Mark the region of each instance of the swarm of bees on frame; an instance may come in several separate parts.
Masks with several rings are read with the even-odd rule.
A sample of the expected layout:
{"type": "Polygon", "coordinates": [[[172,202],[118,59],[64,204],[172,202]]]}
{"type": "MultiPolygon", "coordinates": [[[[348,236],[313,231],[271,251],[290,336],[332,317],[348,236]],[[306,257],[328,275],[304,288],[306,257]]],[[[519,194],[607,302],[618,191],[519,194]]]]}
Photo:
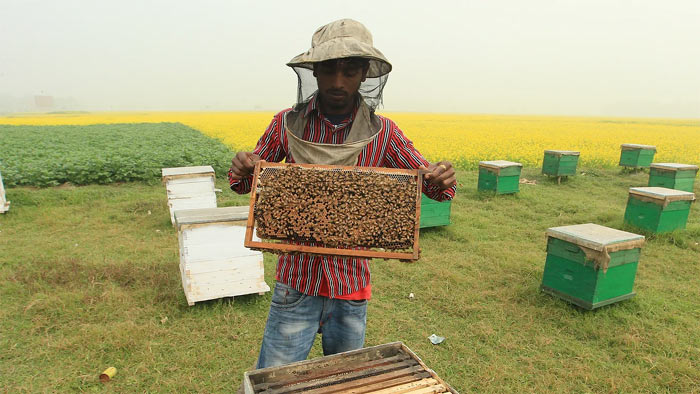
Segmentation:
{"type": "Polygon", "coordinates": [[[400,179],[382,173],[367,171],[312,169],[291,166],[275,168],[258,179],[258,194],[254,209],[257,234],[260,238],[308,242],[334,248],[351,248],[355,247],[382,248],[396,250],[412,248],[414,243],[416,220],[416,179],[407,175],[400,179]]]}

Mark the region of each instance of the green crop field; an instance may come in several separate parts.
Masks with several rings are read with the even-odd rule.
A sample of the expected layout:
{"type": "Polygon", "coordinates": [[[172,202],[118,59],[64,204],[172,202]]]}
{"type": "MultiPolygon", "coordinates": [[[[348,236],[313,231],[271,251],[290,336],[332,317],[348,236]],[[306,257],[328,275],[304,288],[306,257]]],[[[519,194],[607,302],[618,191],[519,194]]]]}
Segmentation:
{"type": "Polygon", "coordinates": [[[2,139],[0,146],[0,169],[6,187],[18,185],[53,186],[69,182],[73,184],[102,184],[129,181],[149,181],[160,178],[161,168],[196,165],[212,165],[219,174],[227,172],[231,156],[230,150],[217,140],[204,136],[200,132],[178,123],[162,123],[154,124],[144,123],[140,124],[121,124],[74,126],[18,126],[0,125],[0,135],[2,139]]]}
{"type": "MultiPolygon", "coordinates": [[[[537,183],[520,185],[520,194],[496,196],[477,191],[477,171],[458,171],[458,194],[452,204],[452,225],[421,230],[421,258],[417,263],[377,260],[372,262],[373,297],[368,310],[367,346],[401,340],[459,392],[700,392],[700,295],[697,290],[700,267],[700,212],[692,206],[686,230],[656,236],[647,233],[635,282],[636,297],[589,312],[539,291],[545,260],[545,230],[550,227],[590,222],[634,232],[639,232],[622,224],[629,187],[647,184],[648,173],[584,167],[560,185],[540,174],[540,168],[525,167],[521,176],[537,183]],[[434,333],[447,339],[440,345],[432,345],[427,337],[434,333]]],[[[79,186],[72,182],[50,187],[14,186],[6,189],[12,207],[0,219],[0,392],[230,392],[237,389],[245,372],[256,361],[271,293],[210,301],[187,306],[180,279],[177,233],[170,223],[164,186],[151,181],[79,186]],[[108,384],[99,383],[98,374],[110,365],[119,371],[108,384]]],[[[215,164],[199,162],[220,155],[216,147],[211,155],[188,161],[176,153],[201,151],[189,142],[169,141],[171,132],[191,133],[191,129],[167,123],[134,153],[125,152],[113,162],[127,162],[163,149],[171,152],[150,165],[154,172],[159,165],[215,164]]],[[[22,150],[36,149],[34,156],[49,154],[50,146],[41,149],[13,142],[13,148],[2,145],[2,176],[20,160],[22,150]]],[[[248,205],[248,197],[229,192],[225,178],[218,178],[218,206],[248,205]]],[[[265,254],[265,279],[271,287],[274,283],[275,255],[265,254]]],[[[111,126],[96,126],[90,131],[107,139],[117,134],[111,126]]],[[[0,134],[17,142],[21,134],[3,125],[0,134]]],[[[80,148],[99,153],[98,142],[82,143],[80,148]]],[[[318,340],[310,356],[321,356],[318,340]]],[[[108,183],[106,179],[87,178],[89,183],[108,183]]],[[[46,178],[46,184],[61,182],[63,178],[46,178]]],[[[216,174],[224,176],[222,158],[216,174]]],[[[124,129],[140,129],[141,125],[123,125],[124,129]]],[[[50,173],[52,160],[43,162],[50,173]]],[[[124,145],[116,137],[111,146],[124,145]]]]}

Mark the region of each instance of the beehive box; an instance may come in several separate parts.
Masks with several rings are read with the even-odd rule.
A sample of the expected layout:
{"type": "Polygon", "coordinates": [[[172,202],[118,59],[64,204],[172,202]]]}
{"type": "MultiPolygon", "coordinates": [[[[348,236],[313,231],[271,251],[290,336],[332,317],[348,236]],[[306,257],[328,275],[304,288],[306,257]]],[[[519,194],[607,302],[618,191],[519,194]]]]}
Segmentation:
{"type": "Polygon", "coordinates": [[[439,226],[445,226],[450,224],[451,200],[439,202],[429,198],[424,195],[421,198],[420,224],[420,228],[425,228],[439,226]]]}
{"type": "Polygon", "coordinates": [[[248,206],[185,210],[179,210],[174,213],[178,232],[180,255],[180,268],[183,287],[188,304],[192,306],[196,302],[225,297],[231,297],[255,293],[263,293],[270,290],[264,279],[263,253],[249,249],[243,246],[248,214],[248,206]]]}
{"type": "Polygon", "coordinates": [[[649,167],[653,160],[656,150],[656,146],[633,144],[622,144],[621,147],[620,166],[637,168],[645,167],[649,167]]]}
{"type": "Polygon", "coordinates": [[[262,161],[256,164],[251,193],[250,210],[245,246],[280,254],[297,253],[375,258],[415,260],[419,258],[418,238],[419,234],[422,172],[418,170],[281,163],[270,163],[262,161]],[[262,240],[252,240],[253,233],[262,240]]]}
{"type": "Polygon", "coordinates": [[[695,199],[694,193],[661,187],[638,187],[629,189],[629,196],[624,218],[625,223],[656,233],[663,233],[685,228],[692,203],[695,199]]]}
{"type": "Polygon", "coordinates": [[[542,174],[558,177],[559,180],[561,176],[571,176],[575,175],[580,152],[575,151],[557,150],[545,150],[544,155],[542,169],[542,174]]]}
{"type": "Polygon", "coordinates": [[[171,221],[175,226],[174,212],[178,210],[212,208],[216,208],[215,181],[215,174],[214,169],[210,166],[195,166],[191,167],[162,168],[162,179],[167,191],[168,205],[170,213],[171,221]]]}
{"type": "Polygon", "coordinates": [[[698,166],[694,165],[674,163],[652,163],[650,166],[650,173],[648,186],[653,187],[662,187],[680,190],[688,192],[693,192],[695,178],[698,171],[698,166]]]}
{"type": "Polygon", "coordinates": [[[3,213],[9,210],[9,208],[10,202],[6,200],[6,195],[3,182],[2,180],[2,176],[0,173],[0,213],[3,213]]]}
{"type": "Polygon", "coordinates": [[[504,194],[517,193],[519,190],[519,183],[522,165],[521,163],[499,160],[496,161],[481,161],[479,164],[478,190],[487,191],[494,191],[498,194],[504,194]]]}
{"type": "Polygon", "coordinates": [[[618,230],[595,224],[589,223],[577,225],[550,228],[546,231],[547,239],[547,254],[541,287],[544,292],[558,297],[589,310],[630,298],[634,296],[633,287],[639,258],[644,240],[644,236],[618,230]]]}
{"type": "Polygon", "coordinates": [[[386,344],[284,365],[245,372],[243,382],[245,394],[268,393],[304,393],[308,394],[329,393],[457,393],[433,371],[426,366],[407,346],[400,342],[386,344]]]}

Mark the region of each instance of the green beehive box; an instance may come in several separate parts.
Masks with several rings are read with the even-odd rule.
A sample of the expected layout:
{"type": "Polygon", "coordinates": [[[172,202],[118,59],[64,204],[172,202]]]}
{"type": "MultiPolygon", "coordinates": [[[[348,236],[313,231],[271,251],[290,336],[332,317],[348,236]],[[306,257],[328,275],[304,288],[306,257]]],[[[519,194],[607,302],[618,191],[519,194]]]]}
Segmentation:
{"type": "Polygon", "coordinates": [[[592,309],[630,298],[635,295],[633,288],[639,258],[644,240],[644,236],[618,230],[595,224],[589,223],[577,225],[548,228],[547,233],[547,254],[541,287],[542,291],[568,301],[585,309],[592,309]]]}
{"type": "Polygon", "coordinates": [[[680,190],[688,192],[693,192],[694,183],[698,170],[698,166],[694,165],[674,163],[652,163],[650,166],[650,173],[648,186],[653,187],[662,187],[680,190]]]}
{"type": "Polygon", "coordinates": [[[654,155],[657,147],[649,145],[629,144],[622,144],[621,147],[620,166],[637,168],[645,167],[649,167],[653,160],[654,155]]]}
{"type": "Polygon", "coordinates": [[[420,222],[420,228],[450,225],[451,200],[439,202],[422,195],[421,203],[420,222]]]}
{"type": "Polygon", "coordinates": [[[494,191],[498,194],[504,194],[517,193],[519,190],[519,181],[521,172],[522,164],[520,163],[501,160],[495,161],[481,161],[479,164],[478,190],[487,191],[494,191]]]}
{"type": "Polygon", "coordinates": [[[554,150],[545,150],[542,169],[542,173],[546,175],[561,177],[562,176],[572,176],[576,174],[576,169],[580,153],[576,151],[554,150]]]}
{"type": "Polygon", "coordinates": [[[689,214],[691,204],[695,199],[694,193],[661,187],[638,187],[629,189],[629,196],[624,218],[625,223],[656,233],[663,233],[685,228],[689,214]]]}

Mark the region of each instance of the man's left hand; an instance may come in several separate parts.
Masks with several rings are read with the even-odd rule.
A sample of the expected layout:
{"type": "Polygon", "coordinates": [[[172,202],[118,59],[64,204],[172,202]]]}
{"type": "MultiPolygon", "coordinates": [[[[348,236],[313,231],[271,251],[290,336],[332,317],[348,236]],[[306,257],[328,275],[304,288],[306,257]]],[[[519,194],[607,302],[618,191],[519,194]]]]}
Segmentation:
{"type": "Polygon", "coordinates": [[[454,169],[452,165],[449,161],[442,161],[435,163],[431,163],[427,168],[423,166],[420,168],[430,171],[423,177],[432,184],[439,186],[441,190],[446,190],[456,185],[456,177],[454,169]]]}

